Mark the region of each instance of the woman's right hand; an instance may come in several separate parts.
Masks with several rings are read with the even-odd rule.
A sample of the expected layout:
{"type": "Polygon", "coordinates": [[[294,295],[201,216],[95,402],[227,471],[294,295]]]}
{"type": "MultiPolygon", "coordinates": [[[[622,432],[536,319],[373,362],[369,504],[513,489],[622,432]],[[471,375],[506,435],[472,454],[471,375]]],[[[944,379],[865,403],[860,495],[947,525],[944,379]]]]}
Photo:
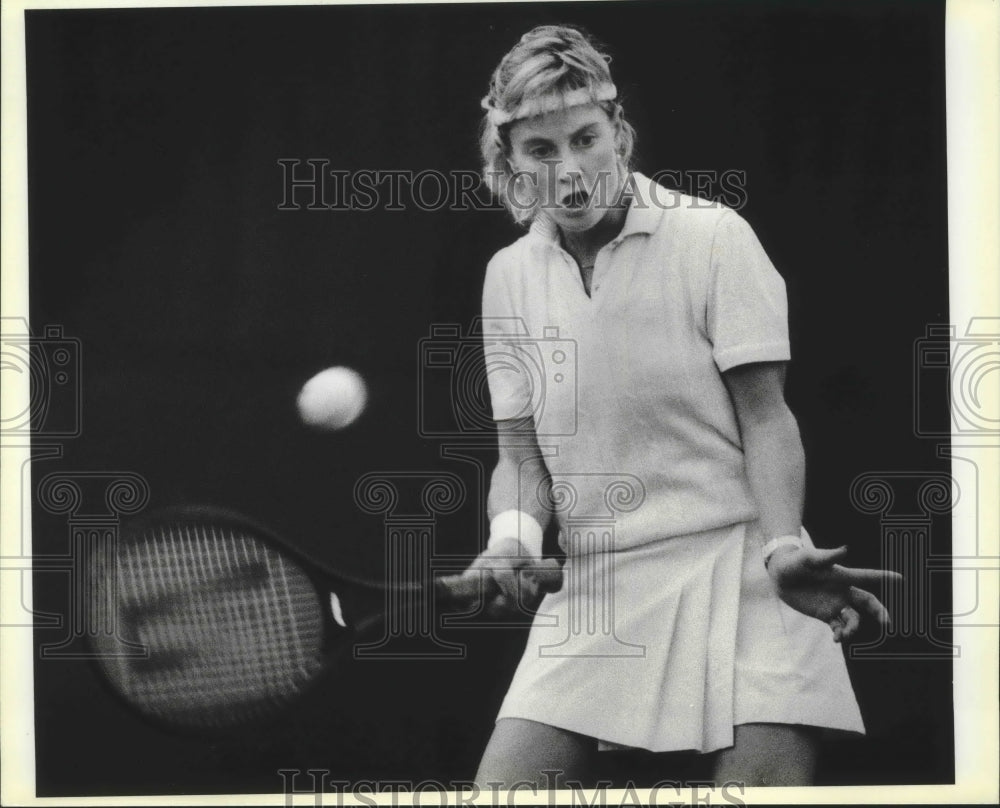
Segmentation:
{"type": "Polygon", "coordinates": [[[516,538],[506,539],[487,549],[476,558],[463,575],[483,577],[487,595],[486,612],[489,617],[500,618],[534,614],[546,593],[557,591],[562,588],[562,566],[556,559],[536,559],[525,550],[516,538]]]}

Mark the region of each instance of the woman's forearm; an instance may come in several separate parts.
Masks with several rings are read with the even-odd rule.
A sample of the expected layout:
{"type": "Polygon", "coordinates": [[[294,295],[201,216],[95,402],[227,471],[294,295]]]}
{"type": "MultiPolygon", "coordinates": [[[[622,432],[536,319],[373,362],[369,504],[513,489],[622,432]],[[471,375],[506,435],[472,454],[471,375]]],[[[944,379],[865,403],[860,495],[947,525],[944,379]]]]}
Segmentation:
{"type": "Polygon", "coordinates": [[[523,459],[502,454],[492,474],[487,506],[488,515],[492,519],[506,510],[518,510],[533,516],[543,527],[548,521],[551,511],[543,504],[548,498],[548,474],[540,458],[537,461],[531,458],[523,459]]]}
{"type": "Polygon", "coordinates": [[[491,478],[487,504],[487,510],[491,523],[491,547],[504,539],[517,538],[531,555],[541,557],[541,532],[548,523],[551,511],[549,505],[549,474],[532,433],[501,422],[498,426],[499,457],[491,478]],[[496,535],[497,528],[510,535],[496,535]]]}
{"type": "Polygon", "coordinates": [[[747,478],[758,509],[758,517],[765,540],[786,536],[798,536],[801,528],[805,487],[805,457],[797,422],[784,400],[785,367],[783,363],[760,363],[736,367],[724,373],[724,379],[732,399],[741,437],[747,478]]]}
{"type": "Polygon", "coordinates": [[[763,417],[745,420],[741,425],[746,473],[758,510],[760,523],[765,539],[788,535],[798,535],[802,522],[805,486],[805,457],[797,422],[789,409],[784,405],[774,408],[763,417]]]}

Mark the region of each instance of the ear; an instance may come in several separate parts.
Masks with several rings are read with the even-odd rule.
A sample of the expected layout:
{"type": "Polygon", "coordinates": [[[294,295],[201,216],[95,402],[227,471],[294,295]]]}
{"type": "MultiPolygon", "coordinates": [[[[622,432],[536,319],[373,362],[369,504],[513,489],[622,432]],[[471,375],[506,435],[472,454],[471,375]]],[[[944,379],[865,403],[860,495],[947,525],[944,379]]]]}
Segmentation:
{"type": "Polygon", "coordinates": [[[620,106],[616,106],[614,114],[608,112],[610,123],[614,130],[614,142],[616,153],[623,158],[626,149],[625,136],[625,127],[623,113],[620,106]]]}
{"type": "Polygon", "coordinates": [[[612,123],[615,130],[615,134],[614,139],[616,151],[619,155],[623,157],[626,149],[624,126],[619,116],[612,123]]]}

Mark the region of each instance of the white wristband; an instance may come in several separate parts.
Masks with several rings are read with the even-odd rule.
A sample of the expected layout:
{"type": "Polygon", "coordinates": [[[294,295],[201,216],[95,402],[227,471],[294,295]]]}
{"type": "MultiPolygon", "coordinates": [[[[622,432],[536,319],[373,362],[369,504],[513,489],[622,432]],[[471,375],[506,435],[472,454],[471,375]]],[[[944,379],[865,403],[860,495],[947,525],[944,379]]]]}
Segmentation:
{"type": "Polygon", "coordinates": [[[512,509],[500,513],[491,520],[490,529],[489,547],[495,547],[499,541],[511,538],[517,539],[529,554],[536,559],[541,559],[542,555],[543,535],[543,529],[537,520],[529,514],[521,511],[512,509]]]}
{"type": "Polygon", "coordinates": [[[763,545],[762,550],[763,560],[766,568],[771,557],[780,546],[793,546],[797,548],[803,548],[804,542],[800,535],[789,534],[776,537],[771,539],[763,545]]]}

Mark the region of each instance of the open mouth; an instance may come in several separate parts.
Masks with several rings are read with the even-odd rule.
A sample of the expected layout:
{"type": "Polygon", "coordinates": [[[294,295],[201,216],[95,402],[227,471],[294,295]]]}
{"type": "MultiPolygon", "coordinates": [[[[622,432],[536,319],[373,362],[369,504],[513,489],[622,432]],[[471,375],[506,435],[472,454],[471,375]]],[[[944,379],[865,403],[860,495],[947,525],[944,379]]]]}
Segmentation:
{"type": "Polygon", "coordinates": [[[589,200],[589,195],[582,191],[577,190],[562,198],[561,205],[568,210],[581,210],[587,207],[589,200]]]}

